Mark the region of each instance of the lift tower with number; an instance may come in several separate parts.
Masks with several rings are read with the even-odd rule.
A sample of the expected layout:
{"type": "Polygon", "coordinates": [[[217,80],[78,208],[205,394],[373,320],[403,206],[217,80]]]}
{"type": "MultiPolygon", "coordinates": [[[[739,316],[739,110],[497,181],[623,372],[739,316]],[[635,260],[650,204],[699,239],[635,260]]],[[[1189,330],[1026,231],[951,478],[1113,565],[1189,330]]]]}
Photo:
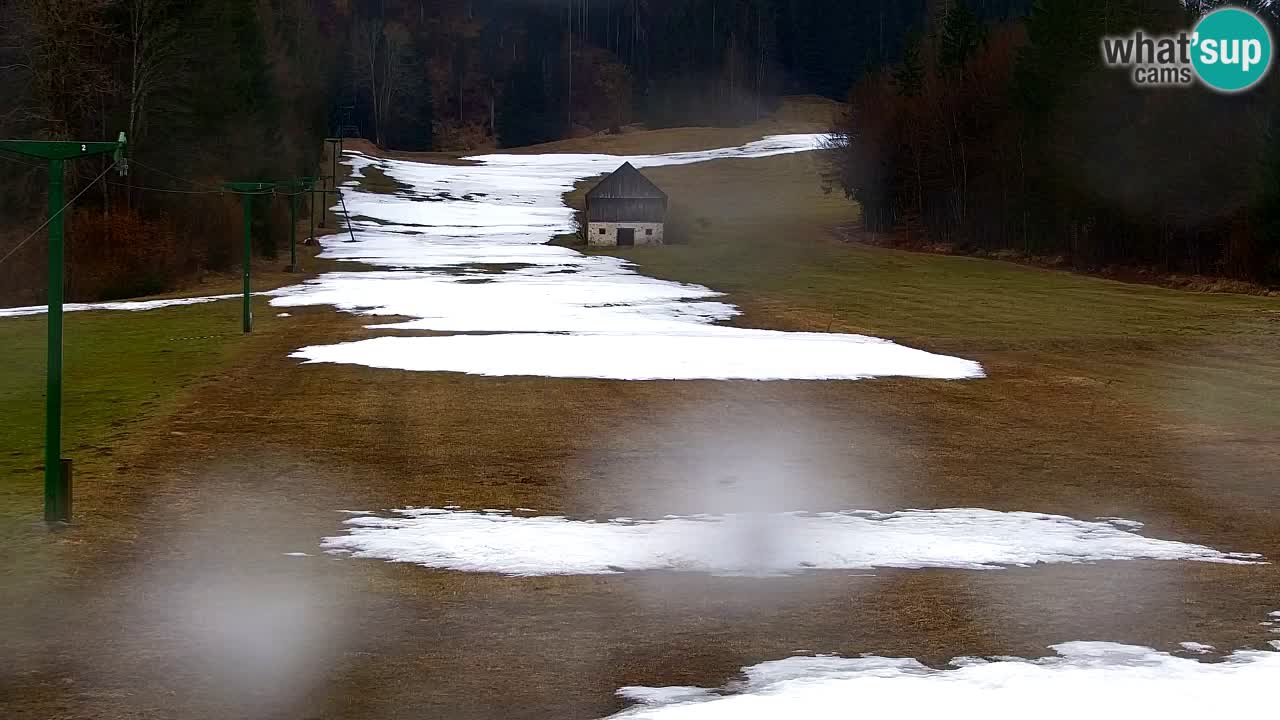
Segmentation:
{"type": "Polygon", "coordinates": [[[97,155],[114,154],[114,165],[123,176],[127,169],[125,156],[126,138],[122,131],[117,142],[45,141],[27,140],[0,140],[0,150],[44,160],[48,162],[48,259],[48,356],[47,371],[44,517],[47,522],[68,522],[71,516],[71,461],[61,458],[61,438],[64,271],[64,212],[70,203],[64,203],[64,166],[66,161],[97,155]]]}

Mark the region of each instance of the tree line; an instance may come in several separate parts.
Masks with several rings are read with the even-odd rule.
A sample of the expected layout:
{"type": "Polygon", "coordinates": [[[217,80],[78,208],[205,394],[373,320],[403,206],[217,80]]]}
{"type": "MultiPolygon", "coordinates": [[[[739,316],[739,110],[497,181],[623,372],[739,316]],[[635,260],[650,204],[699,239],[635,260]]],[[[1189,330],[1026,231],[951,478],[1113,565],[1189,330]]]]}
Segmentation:
{"type": "MultiPolygon", "coordinates": [[[[784,93],[818,93],[840,98],[865,69],[899,57],[906,33],[928,21],[935,0],[6,0],[0,8],[0,138],[113,139],[121,129],[128,134],[133,165],[129,177],[94,180],[106,165],[99,159],[73,163],[65,182],[71,196],[87,189],[68,219],[69,294],[77,300],[103,299],[166,290],[204,271],[228,269],[237,262],[238,199],[213,193],[225,180],[284,179],[313,173],[323,137],[342,131],[400,150],[472,150],[523,145],[643,123],[653,126],[735,124],[758,119],[784,93]]],[[[0,153],[0,256],[9,252],[44,215],[45,169],[0,153]]],[[[0,266],[0,301],[37,302],[43,296],[44,237],[34,237],[0,266]]],[[[273,255],[287,216],[278,203],[260,203],[255,223],[263,254],[273,255]]],[[[986,0],[994,14],[1008,13],[1023,0],[986,0]]]]}
{"type": "MultiPolygon", "coordinates": [[[[863,76],[850,92],[850,112],[839,125],[829,180],[862,205],[864,228],[910,246],[939,245],[958,251],[1053,259],[1083,269],[1147,267],[1163,273],[1207,274],[1269,284],[1280,279],[1280,93],[1274,74],[1250,92],[1228,96],[1200,88],[1136,88],[1125,71],[1103,67],[1100,38],[1141,29],[1153,34],[1186,30],[1220,3],[1143,0],[1039,0],[1026,19],[985,23],[973,6],[959,0],[938,11],[930,30],[906,48],[900,60],[863,76]]],[[[1261,0],[1248,4],[1275,28],[1280,20],[1280,8],[1261,0]]]]}
{"type": "MultiPolygon", "coordinates": [[[[348,117],[371,139],[403,149],[471,149],[488,145],[511,147],[612,129],[637,121],[651,127],[741,124],[766,115],[779,95],[813,93],[841,99],[864,71],[900,57],[906,36],[923,28],[942,0],[345,0],[338,3],[348,15],[353,62],[344,69],[341,92],[348,117]]],[[[985,17],[1004,17],[1025,12],[1029,0],[982,0],[977,9],[985,17]]]]}
{"type": "MultiPolygon", "coordinates": [[[[239,198],[212,193],[227,179],[284,179],[315,173],[323,136],[357,134],[389,149],[470,151],[525,145],[642,123],[649,127],[746,124],[769,112],[781,95],[811,93],[852,100],[852,112],[837,129],[842,151],[829,179],[862,204],[868,229],[895,232],[902,242],[1060,258],[1083,268],[1120,264],[1261,280],[1275,276],[1280,200],[1273,127],[1274,83],[1232,98],[1197,90],[1138,91],[1124,74],[1100,67],[1099,38],[1110,31],[1183,29],[1216,3],[1205,0],[935,0],[7,0],[0,13],[0,137],[110,139],[125,129],[135,163],[129,177],[93,180],[106,165],[100,159],[75,163],[67,175],[69,193],[85,190],[68,226],[70,296],[84,300],[159,292],[204,272],[238,264],[239,198]]],[[[45,169],[2,155],[0,252],[7,252],[44,214],[45,169]]],[[[38,302],[43,292],[44,239],[38,236],[0,267],[0,299],[38,302]]],[[[262,254],[270,257],[287,230],[285,203],[261,203],[255,221],[262,254]]],[[[1251,3],[1273,23],[1277,11],[1269,1],[1251,3]]]]}
{"type": "MultiPolygon", "coordinates": [[[[67,163],[65,182],[68,199],[85,191],[67,217],[68,293],[76,300],[108,299],[163,291],[208,270],[226,270],[238,261],[239,198],[218,194],[224,180],[289,179],[313,173],[328,126],[334,73],[342,51],[331,43],[335,18],[317,12],[315,0],[6,0],[0,7],[0,137],[59,140],[115,140],[120,131],[127,132],[130,172],[124,179],[111,172],[96,180],[111,160],[94,158],[67,163]]],[[[8,253],[44,219],[48,169],[33,160],[0,152],[0,257],[8,253]]],[[[0,265],[0,301],[43,303],[46,240],[38,233],[0,265]]],[[[262,252],[270,257],[288,228],[285,204],[259,202],[257,226],[262,252]]]]}

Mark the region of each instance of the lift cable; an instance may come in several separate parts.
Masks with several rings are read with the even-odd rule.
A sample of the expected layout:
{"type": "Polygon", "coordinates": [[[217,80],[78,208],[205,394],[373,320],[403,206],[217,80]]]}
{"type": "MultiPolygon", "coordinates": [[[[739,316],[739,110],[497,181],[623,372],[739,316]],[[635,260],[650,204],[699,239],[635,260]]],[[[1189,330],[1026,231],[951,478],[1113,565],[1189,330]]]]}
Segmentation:
{"type": "Polygon", "coordinates": [[[118,164],[114,162],[105,169],[94,181],[88,184],[74,197],[55,212],[50,215],[44,222],[0,259],[0,264],[2,264],[7,260],[31,239],[62,213],[91,188],[94,184],[108,173],[118,164]]]}

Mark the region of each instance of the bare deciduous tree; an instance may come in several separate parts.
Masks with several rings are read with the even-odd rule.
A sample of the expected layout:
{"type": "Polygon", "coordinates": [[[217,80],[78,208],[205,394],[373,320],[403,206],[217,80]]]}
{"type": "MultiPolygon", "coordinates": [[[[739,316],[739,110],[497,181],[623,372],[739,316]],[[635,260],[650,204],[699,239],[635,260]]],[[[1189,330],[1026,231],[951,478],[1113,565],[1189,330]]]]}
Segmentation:
{"type": "Polygon", "coordinates": [[[137,143],[144,133],[146,114],[150,108],[150,100],[154,94],[172,87],[180,72],[180,35],[178,25],[171,13],[171,0],[127,0],[128,25],[130,54],[128,134],[132,142],[137,143]]]}
{"type": "Polygon", "coordinates": [[[48,137],[63,138],[101,126],[103,99],[113,91],[114,83],[109,64],[110,48],[117,41],[103,17],[110,4],[110,0],[19,0],[11,6],[13,28],[5,44],[13,58],[0,71],[21,74],[24,92],[12,119],[19,124],[38,128],[48,137]]]}

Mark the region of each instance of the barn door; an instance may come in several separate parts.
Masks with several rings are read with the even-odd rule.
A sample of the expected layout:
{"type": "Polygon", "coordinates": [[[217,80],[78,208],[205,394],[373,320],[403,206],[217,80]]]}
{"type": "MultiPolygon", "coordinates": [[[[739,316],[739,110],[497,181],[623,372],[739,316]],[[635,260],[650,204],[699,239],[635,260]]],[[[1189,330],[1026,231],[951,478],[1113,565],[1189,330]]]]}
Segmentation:
{"type": "Polygon", "coordinates": [[[635,228],[618,228],[618,246],[635,246],[635,228]]]}

